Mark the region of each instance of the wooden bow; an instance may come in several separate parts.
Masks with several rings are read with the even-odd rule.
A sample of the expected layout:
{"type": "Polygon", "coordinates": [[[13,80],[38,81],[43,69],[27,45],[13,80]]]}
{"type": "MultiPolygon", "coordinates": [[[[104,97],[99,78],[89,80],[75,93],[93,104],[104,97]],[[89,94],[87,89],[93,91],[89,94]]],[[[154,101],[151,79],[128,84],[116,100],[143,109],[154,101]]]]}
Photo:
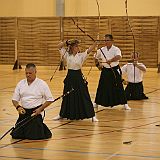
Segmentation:
{"type": "MultiPolygon", "coordinates": [[[[33,113],[32,115],[27,117],[19,122],[15,124],[15,127],[12,127],[1,136],[0,139],[1,140],[10,132],[13,130],[13,132],[14,132],[20,129],[24,126],[26,125],[34,119],[37,115],[36,115],[33,113]]],[[[73,87],[72,89],[60,96],[55,99],[54,99],[53,103],[61,98],[62,98],[68,95],[72,92],[74,91],[73,87]]]]}
{"type": "MultiPolygon", "coordinates": [[[[127,20],[128,24],[132,34],[133,42],[134,48],[133,52],[134,60],[136,58],[135,53],[136,55],[135,50],[136,43],[134,33],[132,28],[128,14],[128,2],[129,1],[125,0],[125,5],[127,20]]],[[[134,66],[134,83],[135,81],[135,64],[134,66]]]]}

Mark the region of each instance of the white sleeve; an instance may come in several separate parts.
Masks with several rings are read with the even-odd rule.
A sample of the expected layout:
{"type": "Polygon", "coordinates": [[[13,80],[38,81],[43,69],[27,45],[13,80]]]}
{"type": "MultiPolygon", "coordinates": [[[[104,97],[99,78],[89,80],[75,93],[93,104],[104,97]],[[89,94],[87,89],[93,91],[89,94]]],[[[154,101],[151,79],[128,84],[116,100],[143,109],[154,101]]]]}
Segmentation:
{"type": "Polygon", "coordinates": [[[101,51],[99,50],[96,51],[98,52],[94,54],[94,58],[96,59],[100,59],[101,57],[101,51]]]}
{"type": "Polygon", "coordinates": [[[20,83],[18,83],[14,91],[12,98],[12,100],[14,100],[18,102],[20,101],[20,83]]]}
{"type": "Polygon", "coordinates": [[[59,48],[59,50],[61,57],[65,58],[67,54],[66,53],[66,49],[62,47],[60,50],[59,48]]]}
{"type": "Polygon", "coordinates": [[[117,47],[116,46],[117,50],[116,55],[114,56],[119,55],[122,57],[121,50],[117,47]]]}
{"type": "Polygon", "coordinates": [[[145,71],[147,69],[145,65],[142,63],[139,65],[145,68],[145,71]]]}
{"type": "Polygon", "coordinates": [[[88,49],[86,51],[81,53],[82,62],[83,62],[87,59],[88,55],[87,53],[88,49]]]}
{"type": "Polygon", "coordinates": [[[43,95],[45,100],[48,101],[54,101],[54,99],[51,92],[47,83],[43,81],[43,95]]]}
{"type": "Polygon", "coordinates": [[[127,64],[124,65],[124,67],[123,65],[121,69],[122,73],[123,74],[127,73],[127,64]]]}

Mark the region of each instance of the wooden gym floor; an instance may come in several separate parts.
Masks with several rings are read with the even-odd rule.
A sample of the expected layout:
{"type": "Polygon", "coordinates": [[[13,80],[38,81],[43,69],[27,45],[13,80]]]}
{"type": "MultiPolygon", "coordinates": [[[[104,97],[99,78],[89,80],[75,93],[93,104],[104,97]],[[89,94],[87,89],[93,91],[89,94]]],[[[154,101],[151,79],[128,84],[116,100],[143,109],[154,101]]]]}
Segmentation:
{"type": "MultiPolygon", "coordinates": [[[[0,142],[0,159],[5,160],[13,159],[14,160],[28,159],[41,160],[114,160],[156,160],[160,159],[160,95],[160,76],[157,72],[157,69],[148,69],[144,77],[144,86],[145,92],[149,98],[148,100],[134,101],[129,101],[129,106],[133,109],[130,111],[125,111],[121,105],[113,108],[106,108],[101,106],[97,109],[95,109],[99,122],[93,122],[89,119],[74,121],[67,120],[53,121],[52,118],[58,114],[60,109],[61,100],[58,100],[46,109],[46,113],[45,122],[52,132],[54,136],[48,140],[41,140],[37,141],[33,140],[12,140],[10,135],[8,133],[0,142]]],[[[17,82],[25,77],[24,68],[20,70],[12,70],[12,66],[0,65],[0,136],[4,134],[8,130],[13,127],[18,116],[17,112],[11,102],[12,95],[17,82]]],[[[56,68],[52,67],[38,67],[38,71],[37,76],[47,82],[55,98],[56,98],[62,95],[63,85],[63,80],[66,74],[66,71],[57,71],[51,83],[49,80],[56,68]]],[[[92,100],[94,100],[100,72],[96,68],[92,68],[91,72],[87,78],[89,83],[88,86],[92,100]]],[[[84,75],[87,75],[90,68],[85,67],[83,70],[84,75]]]]}

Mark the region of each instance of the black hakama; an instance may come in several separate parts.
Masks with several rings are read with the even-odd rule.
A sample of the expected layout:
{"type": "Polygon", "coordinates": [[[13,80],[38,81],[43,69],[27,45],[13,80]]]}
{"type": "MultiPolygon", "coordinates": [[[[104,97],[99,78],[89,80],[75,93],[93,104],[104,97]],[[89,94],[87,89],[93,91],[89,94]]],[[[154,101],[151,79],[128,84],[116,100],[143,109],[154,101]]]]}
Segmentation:
{"type": "Polygon", "coordinates": [[[127,104],[127,98],[126,98],[122,82],[121,71],[120,66],[119,68],[119,64],[118,66],[110,68],[105,68],[104,66],[101,72],[100,78],[97,90],[95,101],[96,104],[101,105],[105,107],[107,107],[111,106],[112,107],[121,104],[127,104]]]}
{"type": "Polygon", "coordinates": [[[143,84],[142,82],[137,83],[133,83],[129,82],[127,85],[126,89],[125,87],[125,91],[127,99],[128,100],[137,100],[148,99],[148,97],[142,92],[144,91],[143,84]]]}
{"type": "Polygon", "coordinates": [[[26,112],[25,114],[20,114],[15,126],[16,127],[12,130],[11,135],[13,139],[27,139],[36,140],[43,139],[47,139],[52,137],[52,133],[51,132],[48,128],[43,122],[42,115],[40,114],[35,117],[31,120],[30,121],[28,120],[32,118],[31,115],[32,113],[33,115],[33,110],[35,110],[35,108],[31,109],[26,109],[25,108],[26,112]],[[27,122],[28,121],[30,122],[27,122]]]}
{"type": "Polygon", "coordinates": [[[95,116],[95,114],[93,106],[89,93],[86,81],[83,78],[83,76],[81,70],[74,70],[68,69],[68,72],[66,77],[64,80],[64,88],[63,93],[65,93],[69,91],[73,88],[75,90],[68,95],[64,97],[62,101],[60,113],[60,117],[65,118],[72,120],[76,120],[88,118],[91,118],[95,116]]]}

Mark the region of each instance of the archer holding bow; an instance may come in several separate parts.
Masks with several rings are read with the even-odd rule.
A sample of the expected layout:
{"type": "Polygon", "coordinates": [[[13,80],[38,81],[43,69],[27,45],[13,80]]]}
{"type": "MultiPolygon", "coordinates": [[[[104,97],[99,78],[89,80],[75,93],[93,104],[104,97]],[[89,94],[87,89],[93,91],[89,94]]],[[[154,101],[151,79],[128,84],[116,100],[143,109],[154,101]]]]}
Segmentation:
{"type": "Polygon", "coordinates": [[[124,109],[128,110],[132,109],[128,106],[127,102],[127,98],[126,98],[122,82],[121,71],[120,67],[119,66],[119,60],[122,58],[121,51],[119,48],[113,45],[113,36],[110,34],[106,34],[105,37],[105,46],[97,50],[97,52],[95,55],[95,61],[96,65],[101,71],[101,73],[97,90],[94,107],[98,107],[98,105],[101,105],[105,107],[113,107],[120,104],[124,105],[124,109]]]}
{"type": "Polygon", "coordinates": [[[148,99],[148,97],[143,93],[144,89],[143,84],[143,75],[146,71],[146,67],[143,63],[139,63],[138,61],[139,57],[139,53],[137,52],[133,52],[135,53],[131,53],[131,61],[126,64],[121,68],[122,70],[122,74],[127,75],[127,85],[125,89],[125,93],[126,93],[127,100],[137,100],[148,99]]]}
{"type": "Polygon", "coordinates": [[[53,120],[58,120],[64,118],[66,118],[72,120],[77,120],[81,119],[92,118],[92,121],[97,122],[98,120],[95,115],[94,109],[93,106],[89,93],[86,81],[82,73],[81,69],[84,62],[87,58],[89,54],[96,47],[97,43],[95,42],[84,52],[80,52],[79,45],[79,41],[76,39],[72,39],[70,40],[64,41],[59,43],[58,46],[61,56],[65,59],[67,66],[68,71],[65,79],[64,80],[64,88],[63,92],[65,93],[67,91],[72,88],[74,88],[74,90],[76,90],[66,97],[63,98],[59,115],[53,118],[53,120]],[[65,45],[69,48],[66,51],[65,45]]]}

